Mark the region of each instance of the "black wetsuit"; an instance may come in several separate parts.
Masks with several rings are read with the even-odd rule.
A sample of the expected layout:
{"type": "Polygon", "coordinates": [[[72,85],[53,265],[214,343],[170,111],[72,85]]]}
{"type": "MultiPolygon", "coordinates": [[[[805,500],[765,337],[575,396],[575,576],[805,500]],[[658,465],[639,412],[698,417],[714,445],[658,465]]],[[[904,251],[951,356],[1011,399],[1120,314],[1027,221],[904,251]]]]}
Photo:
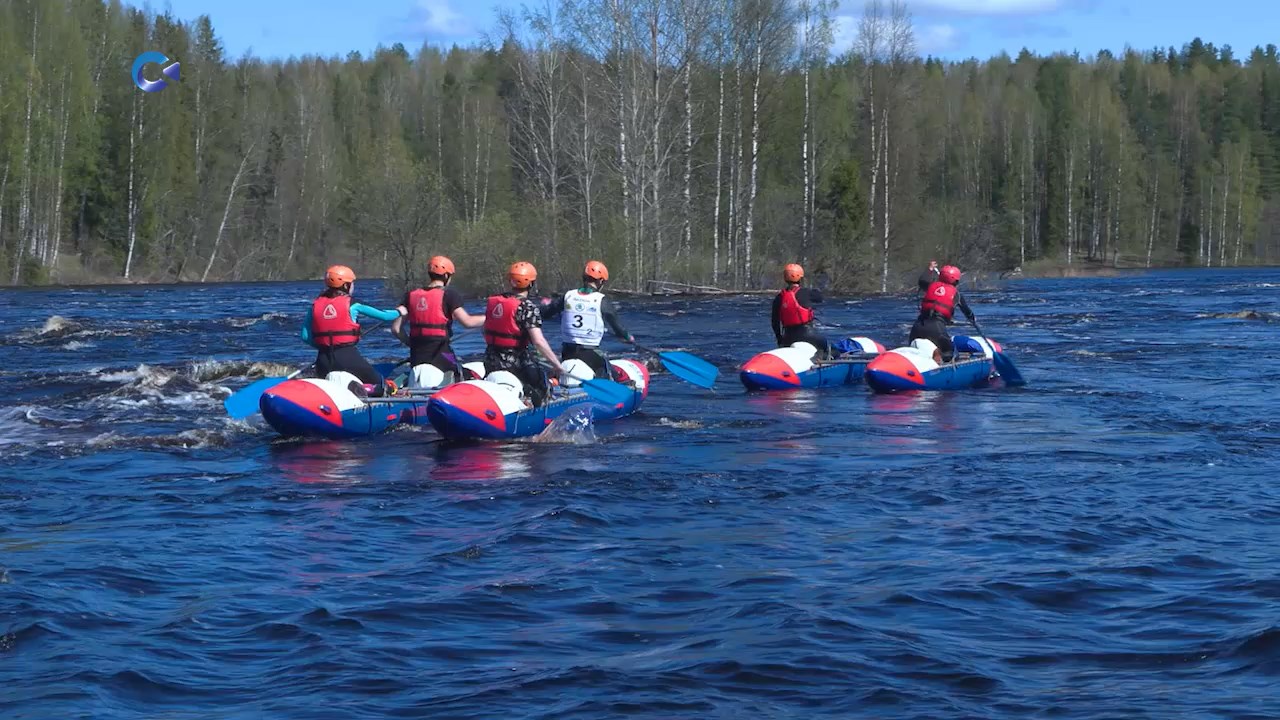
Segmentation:
{"type": "MultiPolygon", "coordinates": [[[[908,342],[918,339],[926,339],[932,341],[938,348],[944,359],[949,359],[953,353],[953,345],[948,327],[951,322],[935,311],[921,313],[912,326],[908,342]]],[[[974,316],[962,295],[957,291],[954,305],[955,309],[963,313],[972,322],[974,316]]]]}
{"type": "MultiPolygon", "coordinates": [[[[822,357],[830,357],[830,345],[826,337],[816,331],[812,323],[783,327],[780,316],[782,298],[779,294],[773,300],[771,312],[771,326],[779,347],[786,347],[798,342],[806,342],[815,346],[822,357]]],[[[796,301],[801,307],[811,309],[813,305],[821,304],[824,299],[821,291],[814,288],[800,287],[795,294],[796,301]]]]}

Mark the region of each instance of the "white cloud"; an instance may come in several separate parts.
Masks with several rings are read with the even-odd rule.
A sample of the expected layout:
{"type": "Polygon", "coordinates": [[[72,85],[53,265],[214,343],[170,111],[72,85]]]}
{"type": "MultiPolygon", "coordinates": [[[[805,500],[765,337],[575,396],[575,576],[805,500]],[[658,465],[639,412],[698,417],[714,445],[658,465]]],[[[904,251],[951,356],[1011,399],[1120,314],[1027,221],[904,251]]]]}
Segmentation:
{"type": "Polygon", "coordinates": [[[1066,5],[1066,0],[913,0],[909,6],[914,10],[930,10],[975,15],[999,15],[1032,14],[1056,10],[1066,5]]]}
{"type": "Polygon", "coordinates": [[[921,55],[938,54],[944,54],[955,50],[961,45],[963,38],[958,29],[948,24],[932,24],[918,28],[916,32],[917,48],[921,55]]]}
{"type": "MultiPolygon", "coordinates": [[[[914,29],[917,51],[921,56],[947,54],[957,50],[965,44],[967,38],[963,32],[954,25],[942,23],[915,25],[914,29]]],[[[857,37],[860,20],[859,16],[838,15],[832,18],[833,42],[831,48],[833,55],[839,55],[852,50],[857,37]]]]}
{"type": "Polygon", "coordinates": [[[471,29],[468,20],[449,5],[449,0],[419,0],[410,15],[410,31],[425,34],[428,38],[441,36],[454,37],[470,34],[471,29]]]}
{"type": "Polygon", "coordinates": [[[831,50],[833,54],[838,55],[850,50],[856,38],[858,29],[858,17],[843,15],[839,15],[832,18],[832,43],[831,50]]]}

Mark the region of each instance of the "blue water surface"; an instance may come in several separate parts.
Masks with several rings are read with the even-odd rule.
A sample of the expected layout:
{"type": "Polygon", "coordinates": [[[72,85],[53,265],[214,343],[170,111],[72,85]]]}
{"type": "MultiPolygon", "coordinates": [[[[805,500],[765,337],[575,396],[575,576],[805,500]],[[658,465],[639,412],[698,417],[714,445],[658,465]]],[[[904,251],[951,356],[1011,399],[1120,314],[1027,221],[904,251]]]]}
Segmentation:
{"type": "MultiPolygon", "coordinates": [[[[641,414],[582,433],[518,443],[446,445],[424,427],[348,443],[281,441],[260,420],[229,421],[220,403],[255,374],[283,374],[310,361],[296,335],[313,283],[0,290],[5,356],[0,391],[0,718],[188,719],[293,718],[1026,718],[1280,717],[1280,360],[1280,270],[1142,272],[1117,278],[1012,281],[969,297],[985,328],[1004,344],[1030,385],[942,394],[875,396],[862,386],[781,394],[746,394],[735,367],[771,344],[767,297],[622,299],[623,318],[644,345],[695,352],[723,368],[713,393],[657,372],[641,414]]],[[[868,335],[891,347],[903,342],[914,311],[909,296],[830,300],[818,316],[829,333],[868,335]]],[[[362,346],[372,359],[399,358],[391,336],[376,328],[362,346]]],[[[391,306],[391,293],[366,282],[367,301],[391,306]]],[[[474,332],[457,343],[468,354],[481,348],[474,332]]]]}

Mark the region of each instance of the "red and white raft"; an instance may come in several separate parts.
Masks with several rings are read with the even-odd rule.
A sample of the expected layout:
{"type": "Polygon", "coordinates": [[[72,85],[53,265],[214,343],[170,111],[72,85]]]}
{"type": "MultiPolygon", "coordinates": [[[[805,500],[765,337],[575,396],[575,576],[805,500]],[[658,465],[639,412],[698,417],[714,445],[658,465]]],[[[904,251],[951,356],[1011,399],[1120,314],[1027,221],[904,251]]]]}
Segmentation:
{"type": "Polygon", "coordinates": [[[837,386],[861,382],[868,361],[886,350],[884,346],[869,337],[854,337],[841,344],[852,349],[833,359],[819,361],[817,348],[810,343],[802,342],[760,353],[746,362],[739,371],[740,380],[748,390],[788,390],[837,386]]]}
{"type": "Polygon", "coordinates": [[[938,347],[931,340],[915,339],[910,345],[893,349],[877,357],[866,366],[865,374],[867,385],[877,392],[893,392],[917,390],[953,390],[985,386],[997,377],[992,354],[1002,352],[1000,344],[981,338],[957,336],[952,339],[955,351],[952,361],[938,363],[933,356],[938,347]]]}
{"type": "MultiPolygon", "coordinates": [[[[592,400],[576,381],[567,378],[565,385],[554,389],[547,401],[539,407],[531,407],[525,400],[522,383],[511,373],[503,371],[492,372],[482,380],[472,380],[451,385],[435,393],[427,403],[426,415],[431,424],[444,438],[499,440],[533,436],[538,434],[569,409],[587,405],[592,406],[592,420],[613,420],[635,413],[647,396],[650,378],[649,373],[643,362],[630,359],[617,359],[610,362],[614,372],[614,379],[633,391],[626,401],[613,406],[607,406],[592,400]]],[[[569,360],[565,364],[565,369],[582,378],[591,379],[594,375],[582,361],[569,360]]]]}

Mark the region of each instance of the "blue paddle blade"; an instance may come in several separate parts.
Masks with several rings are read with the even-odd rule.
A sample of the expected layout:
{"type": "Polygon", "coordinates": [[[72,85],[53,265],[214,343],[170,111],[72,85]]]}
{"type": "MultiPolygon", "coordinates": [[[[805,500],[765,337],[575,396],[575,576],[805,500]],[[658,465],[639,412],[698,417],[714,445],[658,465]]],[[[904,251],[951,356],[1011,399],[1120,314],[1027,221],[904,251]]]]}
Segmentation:
{"type": "Polygon", "coordinates": [[[601,403],[611,406],[615,406],[625,403],[633,397],[633,390],[619,383],[608,380],[595,379],[582,381],[582,387],[589,397],[601,403]]]}
{"type": "Polygon", "coordinates": [[[994,364],[997,371],[1008,386],[1021,386],[1027,383],[1012,361],[1005,353],[995,353],[993,357],[994,364]]]}
{"type": "Polygon", "coordinates": [[[271,388],[290,379],[287,377],[273,377],[260,379],[241,389],[224,400],[224,406],[229,416],[235,419],[242,419],[250,416],[259,411],[259,402],[262,394],[271,388]]]}
{"type": "Polygon", "coordinates": [[[406,364],[403,361],[398,363],[387,362],[383,363],[376,363],[371,366],[384,378],[393,374],[400,366],[406,364]]]}
{"type": "Polygon", "coordinates": [[[680,351],[658,353],[660,360],[666,369],[677,377],[698,386],[709,389],[713,387],[719,374],[719,368],[703,359],[689,353],[680,351]]]}

